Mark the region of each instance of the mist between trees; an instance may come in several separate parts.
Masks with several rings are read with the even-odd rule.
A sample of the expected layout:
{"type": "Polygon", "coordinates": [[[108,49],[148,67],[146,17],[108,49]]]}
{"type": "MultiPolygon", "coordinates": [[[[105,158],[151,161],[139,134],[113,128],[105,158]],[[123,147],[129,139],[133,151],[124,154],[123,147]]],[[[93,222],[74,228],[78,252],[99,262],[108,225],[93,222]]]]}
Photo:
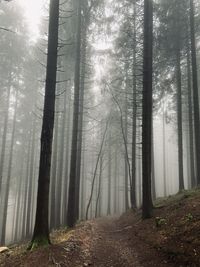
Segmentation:
{"type": "Polygon", "coordinates": [[[73,227],[79,221],[107,215],[121,214],[130,208],[134,209],[142,207],[144,219],[152,215],[153,202],[157,197],[170,195],[182,190],[195,187],[200,184],[200,145],[199,100],[200,22],[200,3],[195,0],[126,0],[122,1],[116,0],[56,0],[44,1],[43,15],[38,27],[39,33],[37,39],[33,36],[20,1],[0,1],[0,86],[0,139],[0,245],[10,244],[28,239],[32,240],[30,248],[45,243],[50,243],[49,231],[64,226],[73,227]]]}

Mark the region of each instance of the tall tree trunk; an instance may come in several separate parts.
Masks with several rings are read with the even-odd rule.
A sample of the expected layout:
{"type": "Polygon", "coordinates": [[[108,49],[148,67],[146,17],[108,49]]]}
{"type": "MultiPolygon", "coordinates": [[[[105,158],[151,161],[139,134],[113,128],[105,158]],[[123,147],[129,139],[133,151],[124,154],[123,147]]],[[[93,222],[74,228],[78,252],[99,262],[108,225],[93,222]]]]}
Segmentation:
{"type": "Polygon", "coordinates": [[[176,73],[177,91],[177,114],[178,132],[178,161],[179,179],[179,190],[184,190],[184,183],[183,164],[183,142],[182,123],[182,90],[181,77],[180,54],[180,50],[179,45],[178,45],[176,53],[176,73]]]}
{"type": "Polygon", "coordinates": [[[56,79],[57,69],[57,57],[58,39],[59,17],[59,0],[50,0],[49,27],[48,44],[47,67],[44,104],[43,119],[41,137],[41,144],[40,159],[39,172],[38,187],[37,200],[36,215],[34,231],[30,248],[50,243],[49,234],[49,226],[48,221],[49,217],[48,213],[49,203],[49,194],[50,174],[51,160],[52,148],[53,132],[54,124],[55,102],[56,79]]]}
{"type": "Polygon", "coordinates": [[[66,139],[66,143],[65,150],[66,150],[65,155],[65,168],[64,177],[63,194],[63,222],[65,226],[67,223],[67,206],[68,200],[67,202],[68,193],[67,195],[68,190],[69,172],[69,149],[70,139],[71,121],[71,92],[69,89],[68,100],[68,108],[67,125],[66,139]]]}
{"type": "Polygon", "coordinates": [[[67,95],[65,92],[64,98],[63,109],[63,113],[61,119],[61,130],[59,155],[59,159],[57,177],[57,188],[56,192],[57,196],[56,207],[56,225],[58,228],[61,224],[62,220],[62,197],[63,179],[63,172],[64,148],[65,133],[66,117],[66,99],[67,95]]]}
{"type": "Polygon", "coordinates": [[[83,138],[83,149],[82,154],[83,152],[82,166],[81,173],[82,171],[81,176],[81,219],[84,219],[85,213],[85,203],[86,191],[86,187],[85,182],[86,184],[85,173],[85,138],[83,138]]]}
{"type": "Polygon", "coordinates": [[[162,116],[163,115],[162,119],[163,125],[162,124],[163,128],[162,126],[163,134],[163,172],[164,188],[164,196],[168,195],[167,194],[167,190],[166,177],[166,142],[165,138],[166,140],[165,119],[165,92],[164,90],[163,97],[163,112],[162,116]]]}
{"type": "Polygon", "coordinates": [[[191,49],[192,63],[192,67],[193,87],[193,95],[194,115],[194,124],[195,138],[195,142],[196,166],[197,184],[200,185],[200,127],[199,108],[199,101],[198,82],[198,76],[197,67],[196,52],[195,33],[194,13],[194,5],[193,0],[190,0],[190,24],[191,44],[191,49]]]}
{"type": "Polygon", "coordinates": [[[77,36],[76,41],[77,39],[76,48],[76,55],[75,70],[74,91],[74,101],[73,120],[72,141],[71,153],[70,174],[69,186],[68,197],[67,224],[69,227],[73,227],[75,225],[76,221],[76,185],[77,157],[77,150],[78,132],[79,118],[79,114],[80,82],[80,67],[81,45],[81,0],[78,0],[77,3],[78,4],[77,11],[77,36]]]}
{"type": "Polygon", "coordinates": [[[86,209],[86,221],[88,218],[88,214],[89,210],[92,200],[93,193],[94,189],[94,187],[96,176],[97,171],[99,162],[101,158],[103,148],[106,135],[108,127],[108,125],[109,119],[106,124],[105,130],[103,135],[102,138],[100,146],[100,149],[98,154],[96,163],[93,177],[92,181],[92,185],[89,199],[86,209]]]}
{"type": "Polygon", "coordinates": [[[5,196],[3,208],[3,212],[2,219],[3,217],[2,226],[1,239],[0,244],[3,245],[5,244],[6,232],[6,226],[8,210],[8,205],[9,195],[11,176],[12,168],[13,156],[14,142],[16,126],[17,105],[18,103],[18,90],[16,93],[16,97],[14,111],[13,126],[11,138],[11,142],[9,155],[8,170],[6,185],[5,192],[5,196]]]}
{"type": "Polygon", "coordinates": [[[143,121],[142,128],[142,164],[143,172],[142,170],[143,182],[143,199],[142,216],[144,219],[152,216],[152,207],[151,184],[151,177],[152,173],[151,170],[152,164],[151,160],[152,148],[152,64],[153,58],[152,60],[153,40],[153,7],[152,0],[144,0],[144,41],[143,64],[143,99],[142,104],[143,108],[142,121],[143,121]]]}
{"type": "Polygon", "coordinates": [[[63,180],[64,166],[64,146],[65,136],[66,126],[66,122],[67,108],[66,110],[67,104],[67,92],[65,92],[64,96],[63,111],[62,120],[62,125],[60,143],[60,153],[59,151],[60,156],[59,163],[57,179],[59,181],[57,191],[57,203],[56,207],[57,211],[57,226],[61,226],[59,225],[61,224],[63,215],[62,210],[62,205],[61,203],[63,198],[62,194],[62,190],[64,182],[63,180]]]}
{"type": "Polygon", "coordinates": [[[31,209],[33,206],[33,194],[32,196],[33,191],[34,169],[35,149],[35,137],[36,119],[34,116],[32,131],[31,144],[31,148],[30,165],[29,176],[27,177],[29,181],[28,188],[27,187],[28,192],[28,196],[27,211],[26,230],[26,237],[27,237],[31,235],[31,222],[32,218],[31,213],[31,209]]]}
{"type": "Polygon", "coordinates": [[[79,217],[79,209],[80,181],[81,166],[82,154],[82,148],[83,122],[83,117],[84,101],[85,81],[85,76],[86,52],[86,47],[87,31],[86,27],[87,27],[85,24],[82,39],[82,54],[81,70],[80,89],[80,96],[79,115],[79,121],[78,140],[78,146],[77,151],[78,149],[77,160],[77,164],[76,183],[76,189],[77,187],[76,196],[76,219],[80,218],[79,217]]]}
{"type": "Polygon", "coordinates": [[[114,164],[114,214],[118,213],[117,212],[117,204],[118,188],[117,182],[118,180],[118,158],[117,147],[115,144],[115,149],[114,164]]]}
{"type": "Polygon", "coordinates": [[[23,175],[24,165],[24,159],[22,151],[21,153],[23,161],[22,159],[22,161],[20,173],[19,178],[20,179],[18,183],[17,190],[16,198],[15,211],[15,222],[14,220],[15,227],[14,236],[13,238],[15,242],[18,241],[19,232],[20,218],[21,218],[23,213],[22,212],[22,184],[23,178],[22,180],[23,175]]]}
{"type": "MultiPolygon", "coordinates": [[[[57,168],[58,150],[58,115],[56,115],[55,118],[54,136],[53,143],[53,152],[52,159],[51,178],[51,201],[50,208],[51,206],[50,213],[50,229],[52,229],[56,227],[56,186],[57,178],[56,180],[57,174],[57,168]]],[[[57,107],[57,104],[56,102],[56,106],[57,107]]],[[[58,109],[56,108],[56,110],[58,109]]]]}
{"type": "MultiPolygon", "coordinates": [[[[125,196],[124,194],[125,200],[125,210],[127,211],[129,208],[129,204],[128,181],[129,176],[128,167],[128,160],[130,160],[126,157],[128,157],[128,153],[125,153],[124,158],[125,181],[125,192],[124,190],[125,196]]],[[[124,142],[126,143],[125,145],[127,148],[128,131],[128,98],[127,93],[128,95],[128,78],[127,69],[126,71],[126,81],[125,98],[125,114],[124,130],[125,138],[124,142]]]]}
{"type": "Polygon", "coordinates": [[[194,188],[196,184],[195,175],[195,169],[194,150],[194,139],[193,124],[193,120],[192,101],[192,92],[191,75],[190,56],[190,52],[188,48],[187,55],[187,73],[188,91],[188,109],[189,127],[189,141],[190,159],[190,173],[191,183],[191,187],[194,188]]]}
{"type": "Polygon", "coordinates": [[[151,155],[152,159],[152,181],[151,185],[152,191],[152,199],[155,200],[156,198],[156,189],[155,174],[155,168],[154,153],[154,132],[153,121],[153,117],[152,120],[152,157],[151,155]]]}
{"type": "MultiPolygon", "coordinates": [[[[1,152],[0,165],[0,196],[1,198],[2,185],[3,173],[4,165],[5,155],[6,143],[7,135],[8,121],[9,111],[10,95],[11,90],[11,86],[9,83],[8,88],[6,103],[6,106],[4,122],[4,126],[2,140],[1,152]]],[[[11,79],[11,78],[12,77],[8,78],[11,79]]],[[[9,82],[10,84],[10,81],[9,82]]]]}
{"type": "Polygon", "coordinates": [[[103,168],[102,170],[103,166],[103,155],[100,156],[99,171],[99,178],[98,189],[97,194],[96,205],[95,214],[95,218],[100,217],[101,213],[101,201],[102,185],[102,174],[103,168]]]}
{"type": "Polygon", "coordinates": [[[23,188],[24,192],[23,201],[23,208],[22,225],[22,238],[23,240],[26,236],[26,231],[27,223],[26,225],[27,213],[27,208],[28,198],[28,194],[27,190],[29,181],[28,179],[29,175],[30,159],[31,147],[31,131],[30,129],[28,144],[27,157],[26,166],[26,170],[24,180],[24,184],[23,188]]]}
{"type": "Polygon", "coordinates": [[[109,141],[108,148],[108,192],[107,199],[108,203],[107,210],[107,215],[110,215],[111,213],[111,185],[112,169],[112,160],[111,156],[112,158],[111,152],[112,154],[111,145],[111,128],[110,126],[109,133],[109,138],[108,143],[109,141]]]}
{"type": "Polygon", "coordinates": [[[134,23],[133,28],[134,26],[134,31],[133,50],[133,94],[132,113],[132,180],[131,197],[130,195],[131,203],[131,207],[134,208],[136,207],[136,189],[135,191],[136,183],[136,131],[137,111],[137,96],[136,89],[137,91],[136,74],[136,29],[136,1],[134,1],[134,12],[133,16],[134,23]]]}

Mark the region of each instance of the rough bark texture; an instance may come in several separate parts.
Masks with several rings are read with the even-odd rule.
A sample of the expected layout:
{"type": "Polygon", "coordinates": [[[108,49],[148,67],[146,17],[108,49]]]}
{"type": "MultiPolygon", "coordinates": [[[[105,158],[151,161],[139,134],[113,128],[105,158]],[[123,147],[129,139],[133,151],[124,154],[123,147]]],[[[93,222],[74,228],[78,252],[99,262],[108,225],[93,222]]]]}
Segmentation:
{"type": "Polygon", "coordinates": [[[75,69],[74,90],[74,102],[73,119],[72,140],[71,154],[70,171],[69,189],[68,194],[68,201],[67,220],[67,224],[69,227],[73,227],[75,225],[76,221],[76,182],[77,160],[77,149],[78,133],[79,117],[80,85],[80,65],[81,43],[81,2],[82,1],[78,0],[77,5],[78,3],[77,14],[77,28],[76,49],[76,56],[75,69]]]}
{"type": "Polygon", "coordinates": [[[57,167],[58,149],[58,116],[56,116],[55,119],[54,135],[53,146],[52,164],[51,173],[51,203],[50,208],[51,206],[50,213],[50,229],[55,228],[56,226],[56,186],[57,178],[56,180],[57,174],[57,167]]]}
{"type": "Polygon", "coordinates": [[[134,26],[133,24],[134,30],[133,50],[133,94],[132,113],[132,180],[131,197],[130,195],[131,203],[131,207],[134,208],[136,207],[136,162],[136,132],[137,112],[137,96],[136,92],[137,88],[136,77],[136,39],[137,38],[136,33],[136,2],[134,2],[134,26]]]}
{"type": "MultiPolygon", "coordinates": [[[[125,108],[125,112],[124,117],[125,115],[124,128],[124,136],[125,148],[126,150],[128,139],[128,105],[128,78],[127,69],[126,72],[126,80],[125,97],[125,104],[124,102],[125,108]]],[[[132,178],[129,177],[128,166],[129,157],[128,159],[128,153],[125,153],[124,158],[124,166],[125,174],[124,172],[125,178],[125,185],[124,183],[125,188],[123,189],[125,189],[124,194],[125,192],[124,198],[125,196],[125,210],[128,210],[129,208],[129,203],[128,184],[128,180],[132,178]]],[[[121,126],[123,127],[122,123],[121,126]]]]}
{"type": "Polygon", "coordinates": [[[108,190],[107,194],[108,194],[107,200],[108,198],[107,214],[108,215],[112,214],[111,213],[111,185],[112,169],[112,160],[111,156],[112,158],[111,152],[112,154],[111,141],[111,125],[109,130],[108,151],[108,190]]]}
{"type": "Polygon", "coordinates": [[[144,219],[151,217],[152,213],[152,209],[151,186],[151,171],[152,163],[151,165],[152,143],[152,54],[153,42],[152,38],[153,32],[153,11],[152,0],[144,0],[144,34],[143,69],[143,110],[142,119],[143,123],[142,128],[142,150],[143,184],[143,200],[142,215],[144,219]]]}
{"type": "Polygon", "coordinates": [[[71,123],[71,92],[70,89],[68,95],[67,93],[68,103],[68,115],[66,121],[67,119],[67,127],[66,138],[66,142],[65,151],[66,149],[65,158],[65,167],[64,180],[63,197],[63,222],[66,226],[67,222],[67,205],[68,201],[67,200],[68,196],[67,192],[68,188],[69,176],[69,147],[71,136],[70,137],[71,123]]]}
{"type": "Polygon", "coordinates": [[[86,25],[84,25],[82,37],[82,46],[81,65],[81,70],[80,89],[80,96],[79,115],[79,120],[78,139],[78,143],[77,148],[78,152],[77,157],[77,164],[76,183],[77,190],[76,193],[76,217],[78,220],[79,216],[79,206],[80,186],[80,178],[81,168],[82,154],[82,150],[83,126],[83,116],[84,100],[85,82],[85,78],[86,50],[86,46],[87,32],[86,25]]]}
{"type": "Polygon", "coordinates": [[[194,13],[194,5],[193,0],[190,0],[190,24],[191,44],[191,49],[192,63],[192,67],[193,87],[193,95],[194,115],[194,125],[195,137],[195,141],[196,147],[195,145],[196,163],[196,168],[197,184],[200,185],[200,127],[199,108],[199,101],[198,82],[198,76],[197,67],[196,52],[195,33],[194,13]]]}
{"type": "Polygon", "coordinates": [[[41,137],[41,144],[40,159],[39,172],[38,187],[37,200],[36,217],[34,231],[32,240],[31,244],[31,248],[36,246],[50,243],[49,234],[49,227],[48,220],[49,216],[48,212],[49,204],[49,194],[50,172],[51,161],[52,147],[53,131],[54,125],[55,101],[56,78],[57,68],[57,55],[58,39],[59,17],[59,0],[50,0],[50,6],[48,46],[47,67],[46,79],[44,104],[43,119],[41,137]]]}
{"type": "Polygon", "coordinates": [[[176,51],[176,74],[177,92],[177,115],[178,133],[178,161],[179,179],[179,190],[183,190],[184,188],[184,183],[183,164],[183,140],[182,121],[182,92],[181,75],[180,56],[180,51],[179,44],[176,51]]]}
{"type": "Polygon", "coordinates": [[[193,123],[193,119],[192,100],[192,93],[191,74],[190,57],[190,53],[188,48],[187,55],[187,73],[188,91],[188,109],[189,127],[189,139],[190,163],[190,168],[191,186],[192,188],[195,187],[196,183],[195,178],[195,170],[194,151],[194,138],[193,123]]]}

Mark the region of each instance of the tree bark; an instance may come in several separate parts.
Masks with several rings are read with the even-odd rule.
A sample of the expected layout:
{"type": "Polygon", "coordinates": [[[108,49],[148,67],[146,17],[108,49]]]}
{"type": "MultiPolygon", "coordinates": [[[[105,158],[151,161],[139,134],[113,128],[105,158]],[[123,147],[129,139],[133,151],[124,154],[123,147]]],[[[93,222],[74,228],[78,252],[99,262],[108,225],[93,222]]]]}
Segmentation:
{"type": "Polygon", "coordinates": [[[73,119],[72,140],[71,153],[70,174],[69,186],[68,197],[67,223],[68,227],[74,227],[76,220],[76,187],[77,181],[76,183],[77,161],[77,148],[78,134],[79,116],[79,112],[80,90],[80,67],[81,45],[81,1],[79,0],[77,2],[78,5],[77,10],[77,34],[76,53],[75,70],[74,87],[74,102],[73,119]]]}
{"type": "Polygon", "coordinates": [[[188,92],[188,109],[189,127],[189,142],[190,160],[190,173],[191,183],[191,187],[194,188],[196,184],[195,175],[195,169],[194,150],[194,143],[193,120],[192,101],[192,92],[191,75],[190,56],[190,52],[188,48],[187,55],[187,74],[188,92]]]}
{"type": "Polygon", "coordinates": [[[50,229],[52,229],[56,227],[56,194],[57,170],[58,149],[58,115],[56,115],[55,120],[54,134],[53,147],[52,163],[51,174],[51,201],[50,208],[51,206],[50,213],[50,229]]]}
{"type": "Polygon", "coordinates": [[[41,144],[40,157],[39,172],[38,187],[37,200],[36,215],[34,231],[30,248],[33,248],[41,245],[45,245],[50,243],[49,234],[49,226],[48,221],[49,217],[48,213],[49,203],[49,194],[50,174],[51,160],[52,148],[53,132],[54,124],[55,102],[56,79],[57,69],[57,57],[58,39],[59,17],[59,0],[50,0],[49,29],[48,44],[47,67],[44,104],[43,119],[41,137],[41,144]]]}
{"type": "Polygon", "coordinates": [[[132,113],[132,185],[130,197],[131,201],[131,207],[134,208],[136,207],[136,162],[136,131],[137,111],[137,96],[136,92],[137,92],[136,73],[136,28],[136,0],[134,3],[134,12],[133,16],[134,23],[133,28],[134,26],[134,31],[133,50],[133,94],[132,113]]]}
{"type": "Polygon", "coordinates": [[[144,0],[144,40],[143,63],[143,99],[142,104],[143,108],[142,119],[142,161],[143,191],[143,199],[142,214],[143,220],[152,216],[152,207],[151,184],[151,177],[152,173],[151,170],[152,164],[151,160],[152,150],[152,65],[153,35],[153,7],[152,0],[144,0]]]}
{"type": "Polygon", "coordinates": [[[112,173],[111,175],[112,171],[112,163],[111,152],[112,154],[111,145],[111,125],[109,131],[108,149],[108,186],[107,199],[108,203],[107,210],[107,215],[110,215],[111,213],[111,181],[112,173]]]}
{"type": "Polygon", "coordinates": [[[180,55],[180,51],[179,44],[176,51],[176,73],[177,91],[177,115],[178,133],[178,161],[179,179],[179,190],[184,190],[184,183],[183,164],[183,142],[182,123],[182,91],[181,76],[180,55]]]}
{"type": "Polygon", "coordinates": [[[102,137],[101,143],[100,145],[100,149],[98,154],[96,163],[93,177],[92,182],[91,192],[90,195],[88,203],[86,209],[86,220],[88,219],[88,215],[90,204],[91,206],[92,199],[94,188],[95,180],[98,167],[99,162],[101,158],[103,148],[106,135],[108,127],[108,121],[107,121],[104,133],[102,137]]]}
{"type": "Polygon", "coordinates": [[[193,88],[193,95],[194,115],[194,124],[195,138],[195,142],[196,166],[196,172],[197,184],[200,185],[200,127],[199,108],[199,101],[198,82],[197,62],[196,55],[196,51],[195,32],[194,11],[194,5],[193,0],[190,0],[190,24],[191,44],[191,48],[192,64],[192,68],[193,88]]]}
{"type": "MultiPolygon", "coordinates": [[[[7,96],[6,103],[6,108],[4,122],[4,126],[2,140],[1,154],[0,163],[0,195],[1,197],[2,185],[3,174],[4,164],[5,157],[6,141],[7,137],[8,121],[9,111],[10,95],[11,87],[10,82],[12,81],[9,81],[7,96]]],[[[12,77],[8,78],[11,79],[11,78],[12,77]]]]}
{"type": "Polygon", "coordinates": [[[33,123],[32,133],[31,142],[31,150],[30,161],[30,165],[29,176],[27,177],[29,181],[28,188],[27,187],[28,193],[27,212],[26,229],[26,237],[28,237],[31,233],[31,220],[32,218],[31,213],[31,209],[33,206],[33,197],[32,192],[33,194],[34,174],[34,168],[35,150],[35,134],[36,122],[36,118],[34,118],[33,123]]]}
{"type": "Polygon", "coordinates": [[[16,125],[17,107],[18,103],[18,90],[16,93],[16,97],[14,111],[13,123],[13,127],[12,131],[10,148],[9,157],[8,168],[8,172],[5,191],[5,196],[3,208],[3,212],[2,219],[3,217],[1,233],[1,238],[0,245],[5,245],[6,231],[6,226],[8,210],[8,206],[9,194],[11,178],[12,167],[13,157],[14,141],[15,137],[16,125]]]}
{"type": "Polygon", "coordinates": [[[85,81],[85,76],[86,52],[86,46],[87,46],[86,42],[87,36],[86,37],[87,33],[86,25],[84,25],[84,29],[82,39],[82,44],[81,69],[80,89],[80,96],[79,115],[79,121],[78,140],[78,146],[77,150],[78,150],[77,158],[77,162],[76,185],[77,189],[76,194],[76,219],[80,218],[79,217],[79,204],[80,184],[80,178],[81,168],[82,152],[82,148],[83,124],[83,115],[84,101],[85,81]]]}

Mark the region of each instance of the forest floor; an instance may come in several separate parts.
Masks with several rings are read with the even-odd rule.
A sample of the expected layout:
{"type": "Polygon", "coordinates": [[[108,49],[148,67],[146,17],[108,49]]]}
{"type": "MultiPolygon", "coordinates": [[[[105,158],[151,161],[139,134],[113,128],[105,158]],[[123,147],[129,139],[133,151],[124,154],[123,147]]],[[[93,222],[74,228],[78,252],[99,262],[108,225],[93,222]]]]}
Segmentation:
{"type": "Polygon", "coordinates": [[[56,266],[81,267],[87,266],[102,267],[147,267],[155,266],[160,267],[171,266],[182,267],[180,266],[196,267],[200,267],[200,191],[188,191],[165,199],[157,200],[155,204],[154,216],[150,219],[141,221],[141,211],[129,211],[120,217],[107,217],[80,223],[74,230],[63,229],[56,231],[52,234],[52,239],[53,245],[35,250],[30,252],[26,251],[26,245],[11,247],[10,250],[0,255],[0,266],[12,267],[17,266],[30,267],[56,266]]]}

